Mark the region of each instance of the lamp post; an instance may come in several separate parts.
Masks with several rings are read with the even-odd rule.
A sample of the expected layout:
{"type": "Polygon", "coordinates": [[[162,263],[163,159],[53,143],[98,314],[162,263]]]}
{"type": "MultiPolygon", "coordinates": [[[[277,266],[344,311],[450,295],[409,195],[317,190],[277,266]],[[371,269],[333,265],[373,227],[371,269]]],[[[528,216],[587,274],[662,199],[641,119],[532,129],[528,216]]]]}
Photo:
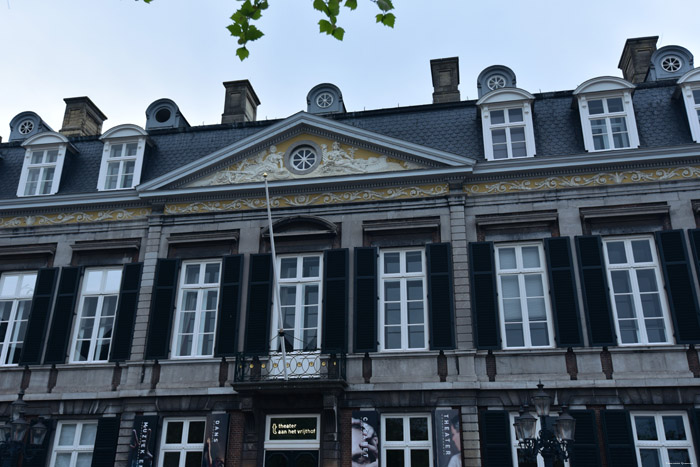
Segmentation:
{"type": "Polygon", "coordinates": [[[20,466],[26,461],[30,461],[38,454],[42,451],[45,437],[47,433],[47,428],[41,418],[32,423],[28,422],[24,417],[26,410],[27,404],[23,399],[24,393],[20,392],[17,399],[11,405],[11,419],[0,426],[0,465],[3,467],[11,467],[20,466]]]}
{"type": "Polygon", "coordinates": [[[531,399],[541,423],[541,428],[538,436],[536,427],[537,419],[529,413],[527,404],[521,408],[519,416],[515,418],[514,427],[520,450],[526,459],[530,461],[535,461],[538,454],[542,456],[546,467],[553,467],[556,460],[563,462],[569,459],[571,445],[574,441],[575,419],[568,412],[566,406],[562,406],[562,412],[558,417],[553,430],[548,427],[547,422],[551,406],[551,397],[543,389],[544,385],[540,382],[537,386],[538,390],[531,399]]]}

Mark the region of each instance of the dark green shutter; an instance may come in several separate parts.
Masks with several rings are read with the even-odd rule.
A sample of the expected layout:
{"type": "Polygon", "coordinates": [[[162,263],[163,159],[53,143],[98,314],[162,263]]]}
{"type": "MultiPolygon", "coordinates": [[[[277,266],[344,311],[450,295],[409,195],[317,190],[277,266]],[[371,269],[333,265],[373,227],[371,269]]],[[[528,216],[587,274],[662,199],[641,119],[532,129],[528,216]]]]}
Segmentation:
{"type": "Polygon", "coordinates": [[[68,349],[72,323],[76,307],[76,302],[80,280],[81,271],[81,267],[64,267],[61,270],[57,293],[45,356],[44,363],[54,364],[65,363],[68,349]]]}
{"type": "Polygon", "coordinates": [[[373,247],[359,247],[354,249],[354,268],[355,272],[354,297],[355,318],[354,323],[354,352],[377,352],[377,312],[378,302],[377,279],[377,266],[378,250],[373,247]]]}
{"type": "Polygon", "coordinates": [[[675,328],[676,343],[682,344],[700,343],[700,324],[698,304],[686,247],[684,232],[680,230],[656,232],[656,239],[659,251],[669,305],[675,328]]]}
{"type": "Polygon", "coordinates": [[[237,339],[241,289],[241,281],[243,269],[243,255],[230,255],[223,258],[219,305],[218,313],[215,352],[215,357],[234,356],[236,353],[236,343],[237,339]]]}
{"type": "Polygon", "coordinates": [[[591,410],[582,410],[580,411],[571,411],[570,414],[576,421],[575,430],[575,440],[571,447],[570,467],[600,467],[601,461],[598,437],[598,426],[596,422],[595,412],[591,410]]]}
{"type": "Polygon", "coordinates": [[[493,242],[471,242],[469,246],[469,257],[473,324],[476,348],[481,349],[500,349],[499,317],[493,242]]]}
{"type": "Polygon", "coordinates": [[[58,268],[45,268],[38,271],[37,279],[29,317],[20,359],[20,364],[25,365],[37,365],[41,363],[41,359],[46,333],[55,286],[58,275],[58,268]]]}
{"type": "Polygon", "coordinates": [[[99,419],[97,429],[92,459],[91,467],[114,467],[119,434],[120,418],[118,417],[106,417],[99,419]]]}
{"type": "Polygon", "coordinates": [[[176,298],[179,264],[179,259],[159,259],[157,263],[153,288],[145,357],[147,359],[164,359],[168,358],[170,343],[170,335],[176,298]]]}
{"type": "Polygon", "coordinates": [[[483,467],[503,467],[513,465],[513,459],[511,439],[510,418],[508,412],[504,411],[494,411],[489,410],[481,412],[480,431],[482,446],[482,455],[483,467]]]}
{"type": "Polygon", "coordinates": [[[449,350],[455,348],[454,317],[454,310],[453,305],[454,299],[452,277],[451,244],[447,243],[427,244],[428,284],[428,298],[430,321],[430,348],[434,350],[449,350]]]}
{"type": "Polygon", "coordinates": [[[700,409],[695,408],[689,410],[689,419],[691,427],[693,443],[695,450],[696,458],[700,458],[700,409]]]}
{"type": "Polygon", "coordinates": [[[616,338],[613,325],[612,308],[610,302],[606,268],[603,256],[602,243],[600,236],[577,236],[576,245],[578,255],[579,267],[589,339],[589,345],[594,346],[601,346],[616,345],[616,338]]]}
{"type": "Polygon", "coordinates": [[[245,353],[253,355],[267,355],[270,348],[270,320],[272,300],[273,271],[272,264],[272,259],[270,254],[255,254],[250,256],[250,268],[248,294],[248,300],[245,339],[245,353]]]}
{"type": "Polygon", "coordinates": [[[583,342],[581,330],[577,291],[569,237],[553,237],[545,239],[545,246],[551,301],[556,332],[555,339],[559,347],[583,346],[583,342]]]}
{"type": "Polygon", "coordinates": [[[348,281],[349,253],[348,249],[325,250],[324,260],[323,305],[323,322],[322,353],[332,353],[336,352],[343,353],[347,352],[348,304],[348,281]]]}
{"type": "Polygon", "coordinates": [[[115,321],[112,345],[111,350],[110,361],[125,361],[131,358],[131,348],[135,319],[137,310],[140,287],[142,267],[142,263],[125,264],[122,274],[121,286],[118,301],[118,307],[115,321]]]}
{"type": "Polygon", "coordinates": [[[688,231],[690,238],[693,255],[696,271],[696,276],[698,279],[699,284],[700,282],[700,229],[694,229],[688,231]]]}
{"type": "Polygon", "coordinates": [[[604,410],[602,413],[604,440],[606,451],[608,466],[621,467],[636,467],[637,463],[635,447],[632,432],[629,413],[623,410],[604,410]]]}

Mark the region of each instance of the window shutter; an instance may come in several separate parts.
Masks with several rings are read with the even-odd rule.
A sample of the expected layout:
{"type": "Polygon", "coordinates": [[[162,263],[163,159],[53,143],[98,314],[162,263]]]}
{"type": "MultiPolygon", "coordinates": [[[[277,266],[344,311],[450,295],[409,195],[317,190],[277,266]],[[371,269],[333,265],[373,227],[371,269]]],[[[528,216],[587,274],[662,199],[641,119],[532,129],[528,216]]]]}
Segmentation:
{"type": "Polygon", "coordinates": [[[630,421],[630,417],[628,412],[623,410],[602,410],[604,441],[606,449],[607,460],[609,466],[622,467],[637,467],[636,453],[630,421]]]}
{"type": "Polygon", "coordinates": [[[58,268],[45,268],[38,271],[34,295],[32,300],[31,309],[27,325],[22,352],[20,358],[20,364],[25,365],[37,365],[41,363],[41,358],[46,332],[56,281],[58,274],[58,268]]]}
{"type": "Polygon", "coordinates": [[[595,412],[591,410],[583,410],[579,411],[571,411],[570,414],[576,421],[575,432],[575,441],[572,445],[570,464],[571,467],[599,467],[601,463],[598,436],[598,427],[596,421],[595,412]]]}
{"type": "Polygon", "coordinates": [[[676,344],[688,344],[700,342],[700,324],[697,298],[694,285],[686,247],[685,237],[682,230],[656,231],[656,239],[659,251],[669,305],[675,328],[676,344]]]}
{"type": "Polygon", "coordinates": [[[80,280],[81,271],[81,267],[63,267],[61,271],[58,287],[57,296],[54,308],[44,362],[50,364],[65,363],[67,352],[73,319],[80,280]]]}
{"type": "Polygon", "coordinates": [[[272,301],[273,272],[272,263],[272,258],[270,254],[255,254],[250,256],[250,268],[245,343],[245,353],[255,355],[266,355],[270,347],[270,317],[272,301]]]}
{"type": "Polygon", "coordinates": [[[98,420],[97,430],[92,459],[91,467],[112,467],[114,466],[118,440],[120,421],[120,417],[105,417],[98,420]]]}
{"type": "Polygon", "coordinates": [[[500,348],[497,288],[493,246],[493,242],[471,242],[469,246],[471,290],[473,323],[476,347],[480,349],[496,349],[500,348]]]}
{"type": "Polygon", "coordinates": [[[545,239],[545,246],[552,307],[556,332],[556,342],[559,347],[583,346],[583,342],[580,324],[580,319],[572,256],[569,237],[553,237],[545,239]]]}
{"type": "Polygon", "coordinates": [[[222,274],[216,336],[215,353],[216,357],[233,356],[236,354],[236,339],[238,328],[237,326],[239,317],[240,302],[241,280],[243,268],[243,255],[230,255],[223,257],[222,274]]]}
{"type": "Polygon", "coordinates": [[[359,247],[354,250],[355,285],[354,290],[355,297],[354,348],[354,352],[377,352],[377,308],[378,304],[377,275],[377,266],[378,250],[374,247],[359,247]]]}
{"type": "Polygon", "coordinates": [[[142,267],[142,263],[125,264],[123,271],[120,291],[118,301],[118,307],[115,320],[114,331],[111,349],[110,361],[125,361],[131,358],[131,350],[132,340],[140,287],[142,267]]]}
{"type": "Polygon", "coordinates": [[[616,338],[613,325],[612,310],[610,302],[605,262],[603,257],[602,242],[600,236],[577,236],[576,242],[579,264],[579,269],[584,300],[584,305],[588,330],[590,346],[601,346],[616,345],[616,338]]]}
{"type": "Polygon", "coordinates": [[[449,350],[455,348],[454,315],[453,301],[454,299],[452,277],[451,244],[447,243],[427,244],[428,284],[428,300],[430,320],[430,348],[434,350],[449,350]]]}
{"type": "Polygon", "coordinates": [[[694,229],[688,231],[690,237],[693,255],[697,276],[699,282],[700,284],[700,229],[694,229]]]}
{"type": "Polygon", "coordinates": [[[509,466],[513,464],[512,454],[510,421],[509,414],[505,411],[492,411],[488,410],[482,412],[480,427],[480,431],[483,451],[482,457],[483,463],[483,467],[498,467],[509,466]]]}
{"type": "Polygon", "coordinates": [[[343,353],[347,352],[348,304],[348,281],[349,253],[348,249],[325,250],[324,259],[323,305],[323,322],[322,353],[329,353],[338,352],[343,353]]]}
{"type": "Polygon", "coordinates": [[[176,297],[179,265],[179,259],[158,259],[154,281],[145,356],[146,359],[164,359],[168,358],[173,315],[176,297]]]}
{"type": "Polygon", "coordinates": [[[696,458],[700,457],[700,409],[695,408],[689,410],[689,421],[691,425],[692,436],[693,442],[695,449],[696,458]]]}

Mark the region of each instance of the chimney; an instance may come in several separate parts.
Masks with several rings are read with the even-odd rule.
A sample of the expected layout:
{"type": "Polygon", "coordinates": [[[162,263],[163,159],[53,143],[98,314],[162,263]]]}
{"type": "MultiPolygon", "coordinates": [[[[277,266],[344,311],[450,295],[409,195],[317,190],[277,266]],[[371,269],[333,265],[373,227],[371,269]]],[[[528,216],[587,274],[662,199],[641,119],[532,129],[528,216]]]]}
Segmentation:
{"type": "Polygon", "coordinates": [[[222,83],[226,90],[224,110],[221,123],[229,123],[255,121],[257,108],[261,104],[251,84],[248,80],[239,80],[237,81],[231,81],[222,83]]]}
{"type": "Polygon", "coordinates": [[[456,102],[460,101],[460,93],[458,89],[459,81],[459,61],[458,57],[450,57],[452,58],[435,59],[430,61],[433,87],[434,87],[433,98],[433,103],[456,102]]]}
{"type": "Polygon", "coordinates": [[[59,132],[66,136],[86,136],[101,135],[102,124],[107,118],[88,97],[84,96],[83,97],[65,98],[66,108],[64,116],[63,125],[59,132]]]}
{"type": "Polygon", "coordinates": [[[650,37],[631,38],[626,41],[618,66],[618,68],[622,70],[624,78],[634,84],[641,83],[645,81],[651,62],[650,58],[656,47],[658,36],[648,36],[650,37]]]}

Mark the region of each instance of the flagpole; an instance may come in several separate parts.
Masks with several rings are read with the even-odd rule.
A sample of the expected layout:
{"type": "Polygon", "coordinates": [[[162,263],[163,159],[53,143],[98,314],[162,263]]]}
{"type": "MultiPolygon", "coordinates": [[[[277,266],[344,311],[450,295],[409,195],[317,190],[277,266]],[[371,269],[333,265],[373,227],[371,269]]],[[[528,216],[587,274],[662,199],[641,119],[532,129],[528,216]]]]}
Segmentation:
{"type": "Polygon", "coordinates": [[[280,296],[279,292],[276,254],[272,219],[271,214],[271,206],[268,187],[267,172],[263,173],[265,189],[267,212],[270,238],[273,273],[273,285],[275,297],[275,307],[278,314],[279,323],[279,327],[277,339],[281,339],[282,359],[284,374],[284,379],[288,381],[288,373],[286,353],[286,343],[283,318],[281,310],[280,296]]]}

